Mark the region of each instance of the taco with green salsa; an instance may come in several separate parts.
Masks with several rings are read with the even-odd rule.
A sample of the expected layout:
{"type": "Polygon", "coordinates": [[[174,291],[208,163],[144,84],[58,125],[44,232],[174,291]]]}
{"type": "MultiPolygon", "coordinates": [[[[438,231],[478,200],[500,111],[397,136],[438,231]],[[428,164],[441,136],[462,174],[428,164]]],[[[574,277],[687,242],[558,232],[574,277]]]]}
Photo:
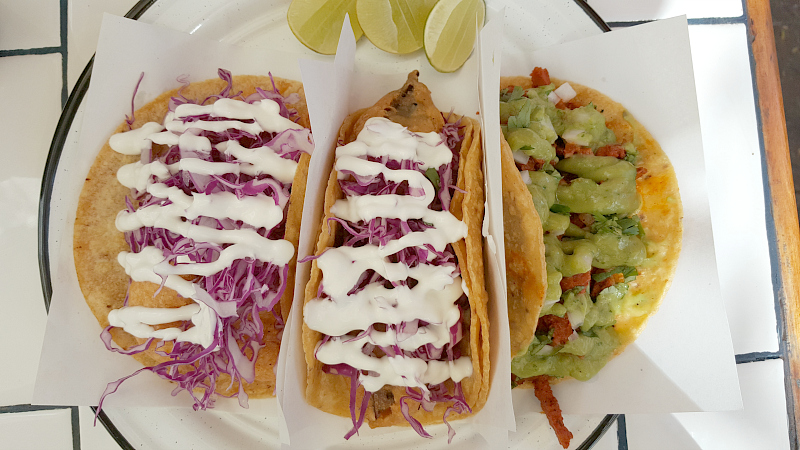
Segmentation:
{"type": "MultiPolygon", "coordinates": [[[[552,383],[569,378],[587,381],[640,334],[649,316],[656,311],[672,279],[680,252],[682,232],[682,210],[676,175],[665,153],[642,125],[620,104],[589,87],[550,78],[546,69],[536,68],[529,77],[501,77],[500,112],[504,169],[504,211],[508,228],[509,217],[528,233],[541,232],[541,246],[529,258],[531,268],[524,279],[518,269],[508,268],[509,308],[512,342],[512,387],[533,387],[562,446],[567,447],[572,434],[564,427],[559,406],[550,389],[552,383]],[[519,286],[528,278],[543,280],[523,295],[519,286]],[[533,313],[537,319],[531,328],[533,313]]],[[[513,255],[531,251],[517,247],[520,241],[534,247],[538,242],[520,239],[509,241],[509,232],[505,233],[509,267],[520,262],[513,255]]]]}

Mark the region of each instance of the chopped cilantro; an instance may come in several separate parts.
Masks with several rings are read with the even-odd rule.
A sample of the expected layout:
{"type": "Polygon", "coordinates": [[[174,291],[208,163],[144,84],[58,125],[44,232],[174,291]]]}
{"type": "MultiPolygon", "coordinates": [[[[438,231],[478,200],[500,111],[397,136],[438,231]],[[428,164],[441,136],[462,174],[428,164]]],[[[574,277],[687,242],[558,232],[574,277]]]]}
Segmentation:
{"type": "Polygon", "coordinates": [[[606,216],[598,214],[593,214],[595,221],[592,225],[591,230],[593,234],[604,233],[613,233],[619,235],[642,236],[645,234],[638,216],[624,217],[620,217],[615,214],[606,216]]]}
{"type": "Polygon", "coordinates": [[[517,129],[530,127],[531,122],[530,118],[532,110],[532,106],[530,101],[526,101],[524,105],[520,110],[517,115],[508,117],[508,131],[510,132],[517,129]]]}
{"type": "Polygon", "coordinates": [[[559,204],[554,204],[550,207],[550,211],[557,214],[568,214],[570,213],[570,209],[568,206],[559,204]]]}

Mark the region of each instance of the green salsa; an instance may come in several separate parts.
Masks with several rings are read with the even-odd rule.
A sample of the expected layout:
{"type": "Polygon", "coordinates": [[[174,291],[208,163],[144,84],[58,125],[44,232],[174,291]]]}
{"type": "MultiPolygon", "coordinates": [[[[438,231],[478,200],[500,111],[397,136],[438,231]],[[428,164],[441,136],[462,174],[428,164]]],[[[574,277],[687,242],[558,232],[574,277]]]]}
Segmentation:
{"type": "Polygon", "coordinates": [[[625,152],[624,158],[595,155],[598,148],[618,143],[614,132],[606,126],[604,117],[592,104],[572,109],[558,109],[547,97],[556,87],[551,84],[526,90],[518,87],[501,91],[500,111],[503,133],[519,163],[533,159],[546,162],[537,164],[538,170],[528,170],[523,176],[543,225],[547,274],[547,288],[540,318],[549,315],[567,319],[572,330],[571,337],[554,342],[554,330],[546,326],[539,329],[528,349],[512,358],[512,373],[521,379],[542,375],[589,380],[602,368],[620,345],[620,339],[614,329],[615,317],[622,311],[629,284],[638,274],[636,268],[645,262],[647,255],[643,229],[636,213],[642,205],[636,186],[637,170],[635,165],[638,153],[632,143],[621,145],[625,152]],[[562,279],[591,276],[592,282],[562,289],[562,279]],[[578,146],[583,151],[573,154],[562,151],[567,145],[578,146]],[[591,288],[602,282],[598,293],[591,288]]]}

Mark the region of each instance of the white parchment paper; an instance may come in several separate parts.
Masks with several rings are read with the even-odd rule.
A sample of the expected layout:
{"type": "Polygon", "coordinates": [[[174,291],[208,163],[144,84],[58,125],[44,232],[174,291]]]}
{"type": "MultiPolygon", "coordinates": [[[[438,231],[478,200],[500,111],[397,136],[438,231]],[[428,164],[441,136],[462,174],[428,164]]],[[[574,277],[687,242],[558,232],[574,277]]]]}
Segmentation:
{"type": "MultiPolygon", "coordinates": [[[[532,47],[524,36],[505,36],[501,75],[527,75],[536,66],[546,67],[552,77],[573,81],[596,89],[625,106],[652,134],[669,157],[677,174],[683,206],[683,244],[675,278],[660,308],[650,319],[639,339],[588,382],[567,381],[554,385],[554,393],[566,414],[639,413],[734,410],[742,407],[731,337],[720,293],[710,215],[700,128],[686,18],[680,17],[615,31],[539,50],[524,51],[532,47]]],[[[541,409],[531,390],[514,390],[515,413],[519,416],[541,409]]]]}

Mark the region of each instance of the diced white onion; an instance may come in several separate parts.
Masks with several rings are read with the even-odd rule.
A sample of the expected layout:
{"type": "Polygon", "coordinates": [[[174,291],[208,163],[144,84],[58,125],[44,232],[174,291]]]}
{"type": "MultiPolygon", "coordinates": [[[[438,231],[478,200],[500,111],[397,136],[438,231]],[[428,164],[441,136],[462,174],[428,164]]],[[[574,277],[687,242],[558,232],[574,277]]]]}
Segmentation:
{"type": "Polygon", "coordinates": [[[527,185],[531,184],[532,181],[531,180],[529,173],[529,171],[525,170],[520,172],[523,182],[527,185]]]}
{"type": "Polygon", "coordinates": [[[558,94],[554,91],[548,95],[548,99],[551,103],[556,104],[561,100],[561,99],[558,94]]]}
{"type": "Polygon", "coordinates": [[[526,164],[528,161],[530,157],[522,151],[518,150],[514,150],[513,153],[514,158],[515,162],[519,163],[520,164],[526,164]]]}
{"type": "Polygon", "coordinates": [[[573,341],[579,337],[578,333],[576,331],[572,331],[574,332],[568,337],[568,341],[573,341]]]}
{"type": "Polygon", "coordinates": [[[545,345],[535,354],[537,355],[544,356],[552,354],[554,349],[553,347],[549,345],[545,345]]]}
{"type": "Polygon", "coordinates": [[[573,329],[577,329],[583,324],[585,316],[582,312],[577,311],[573,312],[568,312],[567,316],[573,329]]]}
{"type": "Polygon", "coordinates": [[[569,83],[564,83],[553,92],[560,98],[565,102],[567,102],[574,98],[577,95],[575,91],[569,83]]]}

